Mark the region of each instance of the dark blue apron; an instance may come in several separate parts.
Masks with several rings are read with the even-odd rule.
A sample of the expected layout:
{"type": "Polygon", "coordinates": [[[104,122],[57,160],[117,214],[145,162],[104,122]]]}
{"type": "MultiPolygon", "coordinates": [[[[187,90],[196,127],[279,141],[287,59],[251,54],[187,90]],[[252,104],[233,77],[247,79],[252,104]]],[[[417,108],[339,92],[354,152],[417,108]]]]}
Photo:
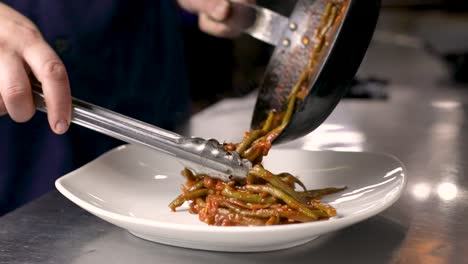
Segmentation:
{"type": "MultiPolygon", "coordinates": [[[[189,112],[189,90],[183,60],[178,18],[175,5],[173,0],[144,1],[118,0],[10,0],[5,2],[27,16],[37,24],[46,39],[62,58],[67,68],[70,78],[73,96],[159,126],[168,129],[172,129],[186,118],[189,112]]],[[[56,178],[88,162],[104,152],[122,143],[91,131],[73,125],[65,136],[55,136],[49,128],[44,114],[38,112],[31,121],[25,124],[16,124],[7,117],[0,117],[0,215],[52,189],[56,178]]]]}

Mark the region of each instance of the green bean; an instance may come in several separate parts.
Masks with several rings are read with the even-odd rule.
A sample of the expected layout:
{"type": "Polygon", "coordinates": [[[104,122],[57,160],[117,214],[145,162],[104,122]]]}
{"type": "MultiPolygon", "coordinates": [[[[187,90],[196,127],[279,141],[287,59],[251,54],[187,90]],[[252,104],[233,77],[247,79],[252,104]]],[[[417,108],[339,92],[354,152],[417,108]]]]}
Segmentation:
{"type": "Polygon", "coordinates": [[[281,173],[277,175],[275,176],[277,176],[291,187],[293,188],[295,186],[291,186],[290,181],[299,185],[305,191],[307,191],[307,189],[305,185],[296,177],[288,173],[281,173]]]}
{"type": "Polygon", "coordinates": [[[278,188],[272,186],[260,185],[246,185],[245,188],[250,191],[255,192],[263,192],[267,193],[284,201],[287,205],[296,210],[315,220],[317,220],[320,216],[317,212],[312,210],[308,208],[303,204],[293,198],[278,188]]]}
{"type": "Polygon", "coordinates": [[[325,215],[329,217],[337,215],[336,214],[336,209],[330,206],[323,204],[319,203],[315,203],[311,205],[312,208],[317,209],[324,213],[325,215]]]}
{"type": "Polygon", "coordinates": [[[323,13],[320,25],[320,27],[324,25],[328,19],[329,18],[331,9],[333,5],[331,2],[327,2],[326,6],[324,10],[324,13],[323,13]]]}
{"type": "Polygon", "coordinates": [[[200,181],[195,182],[195,184],[193,184],[193,185],[189,187],[187,191],[194,191],[199,189],[205,186],[204,185],[204,184],[202,180],[198,180],[200,181]]]}
{"type": "Polygon", "coordinates": [[[266,120],[262,128],[262,130],[264,133],[268,133],[272,128],[274,116],[274,111],[270,111],[266,120]]]}
{"type": "Polygon", "coordinates": [[[255,165],[250,172],[252,174],[258,177],[263,179],[268,182],[273,186],[288,194],[290,196],[304,204],[307,202],[304,195],[301,195],[301,194],[297,192],[287,184],[283,182],[280,178],[274,175],[270,172],[266,170],[260,165],[255,165]]]}
{"type": "Polygon", "coordinates": [[[249,173],[247,176],[246,183],[249,184],[254,184],[258,183],[258,178],[254,175],[249,173]]]}
{"type": "MultiPolygon", "coordinates": [[[[316,221],[316,219],[314,218],[309,217],[302,213],[297,211],[290,210],[290,211],[283,212],[281,213],[281,217],[285,218],[292,221],[301,222],[309,222],[316,221]]],[[[315,213],[319,215],[322,213],[318,210],[311,210],[315,213]]]]}
{"type": "Polygon", "coordinates": [[[185,194],[184,193],[184,198],[187,200],[191,200],[199,197],[204,196],[208,194],[210,190],[208,189],[199,189],[192,191],[185,194]]]}
{"type": "Polygon", "coordinates": [[[296,102],[297,98],[297,94],[304,85],[305,82],[308,82],[309,75],[310,73],[310,69],[306,68],[301,74],[299,80],[291,91],[289,96],[288,99],[288,105],[284,117],[283,115],[282,123],[280,123],[284,126],[288,124],[295,109],[296,102]]]}
{"type": "MultiPolygon", "coordinates": [[[[295,97],[295,96],[299,91],[303,84],[303,83],[304,82],[300,81],[298,82],[297,82],[291,91],[288,97],[288,101],[289,103],[290,98],[295,97]]],[[[307,74],[305,73],[309,71],[304,70],[301,74],[300,80],[301,79],[303,79],[305,74],[307,74]]]]}
{"type": "Polygon", "coordinates": [[[276,202],[276,199],[273,197],[263,197],[259,196],[261,195],[248,193],[249,192],[236,191],[231,188],[227,186],[225,186],[221,193],[225,197],[237,199],[248,203],[259,204],[272,204],[276,202]]]}
{"type": "Polygon", "coordinates": [[[192,200],[202,196],[204,196],[210,193],[210,190],[208,189],[200,189],[196,190],[189,192],[185,194],[184,193],[185,200],[192,200]]]}
{"type": "Polygon", "coordinates": [[[261,226],[265,225],[265,220],[263,219],[253,217],[243,216],[233,213],[227,209],[221,208],[218,209],[218,214],[219,214],[227,218],[231,218],[233,223],[238,224],[236,225],[255,226],[261,226]]]}
{"type": "Polygon", "coordinates": [[[262,156],[262,148],[257,145],[255,145],[245,151],[243,155],[244,158],[252,162],[252,164],[256,164],[253,161],[257,159],[260,156],[262,156]]]}
{"type": "Polygon", "coordinates": [[[271,144],[281,132],[284,129],[285,125],[280,125],[275,128],[271,130],[267,133],[263,135],[264,136],[258,138],[251,144],[250,148],[257,144],[262,143],[269,143],[271,144]]]}
{"type": "Polygon", "coordinates": [[[259,138],[253,142],[254,143],[250,145],[252,146],[246,150],[241,156],[249,160],[254,164],[259,164],[262,160],[262,156],[268,154],[264,152],[268,152],[268,151],[271,147],[272,142],[277,138],[283,129],[284,129],[285,125],[280,125],[274,129],[264,136],[259,138]]]}
{"type": "Polygon", "coordinates": [[[184,170],[182,170],[181,174],[188,180],[186,181],[193,182],[197,180],[195,176],[193,175],[192,171],[187,168],[184,168],[184,170]]]}
{"type": "Polygon", "coordinates": [[[206,203],[205,202],[202,198],[198,197],[200,198],[196,198],[196,203],[199,207],[204,208],[202,207],[206,207],[206,203]]]}
{"type": "Polygon", "coordinates": [[[176,208],[182,205],[185,201],[194,199],[201,196],[207,195],[209,192],[209,190],[207,189],[196,189],[198,190],[194,190],[181,195],[180,195],[169,204],[169,206],[174,212],[176,208]]]}
{"type": "Polygon", "coordinates": [[[280,217],[275,216],[271,216],[265,223],[265,225],[276,225],[280,223],[280,217]]]}
{"type": "Polygon", "coordinates": [[[244,216],[262,218],[268,218],[275,215],[279,215],[280,214],[276,211],[271,209],[264,209],[254,210],[256,211],[241,208],[227,201],[220,201],[220,205],[227,208],[233,212],[240,215],[244,216]]]}
{"type": "MultiPolygon", "coordinates": [[[[237,206],[242,208],[251,210],[255,211],[261,209],[265,209],[270,207],[274,204],[254,204],[241,201],[236,199],[231,198],[230,197],[229,202],[237,206]]],[[[276,202],[276,200],[278,199],[274,198],[276,202]]]]}
{"type": "Polygon", "coordinates": [[[321,29],[320,36],[323,36],[327,34],[330,29],[333,25],[338,14],[337,13],[338,10],[337,9],[334,5],[331,10],[331,13],[329,18],[328,19],[327,23],[324,28],[321,29]]]}
{"type": "Polygon", "coordinates": [[[289,98],[295,97],[298,92],[299,92],[301,87],[303,86],[304,82],[308,81],[309,73],[310,70],[306,68],[301,74],[299,80],[291,91],[289,95],[289,98]]]}
{"type": "Polygon", "coordinates": [[[317,38],[318,41],[316,42],[312,51],[310,55],[309,54],[309,59],[308,70],[313,71],[314,69],[315,63],[318,58],[319,55],[326,43],[326,35],[318,35],[317,38]]]}
{"type": "Polygon", "coordinates": [[[252,162],[252,164],[258,164],[262,162],[263,158],[262,154],[261,156],[260,154],[259,156],[255,158],[252,162]]]}
{"type": "Polygon", "coordinates": [[[243,140],[238,146],[236,150],[242,157],[244,152],[256,139],[257,139],[263,136],[264,132],[261,130],[254,130],[250,132],[248,136],[243,139],[243,140]]]}
{"type": "Polygon", "coordinates": [[[285,183],[289,186],[292,187],[294,187],[295,180],[293,176],[289,174],[285,173],[283,173],[275,175],[278,177],[285,183]]]}
{"type": "Polygon", "coordinates": [[[244,152],[242,156],[246,158],[252,162],[254,164],[259,164],[262,160],[262,156],[265,155],[266,157],[265,149],[268,153],[269,148],[270,148],[272,143],[279,135],[283,129],[284,129],[285,125],[280,125],[262,137],[261,137],[254,141],[254,143],[244,152]]]}
{"type": "MultiPolygon", "coordinates": [[[[246,210],[234,205],[229,201],[226,201],[221,203],[221,204],[237,214],[244,216],[260,218],[269,218],[273,216],[277,216],[295,221],[302,222],[310,222],[316,220],[315,218],[309,217],[297,211],[290,210],[286,210],[278,209],[280,210],[270,209],[259,209],[254,211],[250,210],[246,210]]],[[[317,210],[311,210],[318,214],[321,213],[317,210]]]]}
{"type": "Polygon", "coordinates": [[[176,208],[180,206],[185,202],[185,198],[183,194],[180,195],[176,198],[169,204],[169,208],[173,211],[176,211],[176,208]]]}
{"type": "Polygon", "coordinates": [[[289,98],[288,105],[287,109],[282,121],[282,125],[286,125],[289,123],[295,108],[296,100],[296,96],[293,96],[289,98]]]}
{"type": "Polygon", "coordinates": [[[272,143],[279,135],[285,127],[287,125],[281,125],[277,127],[264,136],[264,138],[263,140],[269,144],[273,144],[272,143]]]}

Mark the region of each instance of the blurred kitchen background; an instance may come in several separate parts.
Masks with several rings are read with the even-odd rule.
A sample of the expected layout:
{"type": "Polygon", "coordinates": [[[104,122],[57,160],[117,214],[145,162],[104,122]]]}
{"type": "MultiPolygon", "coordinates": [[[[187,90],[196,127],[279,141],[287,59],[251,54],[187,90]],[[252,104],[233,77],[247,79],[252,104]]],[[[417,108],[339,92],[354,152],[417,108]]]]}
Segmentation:
{"type": "MultiPolygon", "coordinates": [[[[445,83],[465,90],[468,82],[468,1],[462,0],[384,0],[376,33],[365,60],[346,98],[373,100],[388,100],[391,95],[388,84],[393,83],[421,86],[439,87],[442,91],[445,83]],[[411,64],[414,71],[395,72],[401,64],[411,64]],[[414,56],[423,52],[425,56],[414,56]]],[[[250,93],[259,85],[265,67],[273,48],[248,36],[243,36],[235,40],[218,39],[204,34],[198,30],[195,18],[184,14],[187,60],[193,89],[194,113],[226,97],[238,97],[250,93]]],[[[273,1],[259,0],[259,4],[287,16],[296,1],[279,0],[273,1]]]]}

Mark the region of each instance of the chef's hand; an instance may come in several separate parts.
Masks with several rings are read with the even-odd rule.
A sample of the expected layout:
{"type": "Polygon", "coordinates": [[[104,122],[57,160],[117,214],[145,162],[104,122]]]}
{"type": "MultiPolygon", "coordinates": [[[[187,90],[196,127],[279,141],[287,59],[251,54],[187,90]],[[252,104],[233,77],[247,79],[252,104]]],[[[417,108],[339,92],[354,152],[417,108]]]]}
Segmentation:
{"type": "MultiPolygon", "coordinates": [[[[234,37],[240,35],[241,31],[238,29],[231,27],[227,24],[223,22],[227,19],[229,15],[230,5],[228,0],[178,0],[179,5],[188,11],[199,15],[199,26],[201,30],[212,35],[220,37],[234,37]]],[[[255,3],[255,0],[241,0],[244,2],[255,3]]]]}
{"type": "Polygon", "coordinates": [[[0,3],[0,115],[9,114],[12,119],[18,122],[26,122],[34,115],[35,111],[28,73],[32,72],[41,83],[48,110],[48,121],[53,131],[59,135],[67,131],[71,117],[71,98],[68,77],[64,65],[58,56],[43,38],[37,27],[28,19],[5,4],[0,3]]]}

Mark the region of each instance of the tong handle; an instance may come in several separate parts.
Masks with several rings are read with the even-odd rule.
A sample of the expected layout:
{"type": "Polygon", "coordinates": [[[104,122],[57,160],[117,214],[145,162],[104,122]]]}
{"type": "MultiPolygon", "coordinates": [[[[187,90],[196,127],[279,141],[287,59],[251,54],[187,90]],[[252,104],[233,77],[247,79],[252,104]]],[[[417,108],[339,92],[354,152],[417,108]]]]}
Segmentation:
{"type": "Polygon", "coordinates": [[[282,40],[283,31],[288,27],[289,22],[289,18],[283,16],[271,10],[257,5],[236,0],[229,0],[231,6],[230,15],[227,20],[222,22],[259,40],[274,46],[278,45],[282,40]]]}
{"type": "MultiPolygon", "coordinates": [[[[72,117],[71,122],[98,132],[126,142],[140,145],[161,151],[180,159],[184,165],[198,173],[205,173],[225,181],[238,178],[238,179],[245,178],[251,166],[250,162],[241,158],[237,153],[225,151],[222,145],[217,141],[212,139],[208,140],[194,137],[188,138],[166,130],[114,112],[104,108],[73,98],[72,99],[72,117]]],[[[40,84],[33,82],[33,96],[37,109],[43,112],[47,112],[44,95],[37,90],[41,88],[40,84]]]]}
{"type": "MultiPolygon", "coordinates": [[[[86,102],[72,98],[72,117],[71,122],[98,132],[129,143],[133,143],[155,148],[170,154],[174,154],[173,147],[181,141],[182,136],[172,132],[146,124],[145,123],[86,102]]],[[[33,90],[34,101],[37,109],[43,112],[47,112],[44,95],[40,91],[33,90]]]]}

